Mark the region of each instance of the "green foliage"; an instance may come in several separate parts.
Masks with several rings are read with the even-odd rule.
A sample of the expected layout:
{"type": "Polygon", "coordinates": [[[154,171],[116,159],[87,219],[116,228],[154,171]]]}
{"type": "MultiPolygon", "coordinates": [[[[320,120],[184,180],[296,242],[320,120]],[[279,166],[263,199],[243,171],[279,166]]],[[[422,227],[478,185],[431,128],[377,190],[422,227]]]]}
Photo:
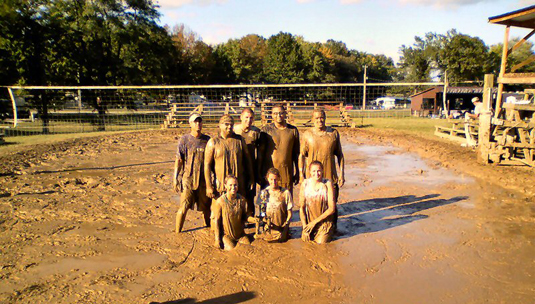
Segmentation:
{"type": "Polygon", "coordinates": [[[264,72],[266,81],[270,83],[276,83],[280,84],[285,83],[299,83],[304,81],[305,77],[305,63],[303,53],[300,45],[292,34],[280,32],[280,33],[270,37],[267,43],[267,52],[264,61],[264,72]]]}
{"type": "MultiPolygon", "coordinates": [[[[512,67],[522,62],[535,55],[533,42],[528,40],[524,42],[521,46],[509,55],[507,63],[506,71],[511,71],[512,67]]],[[[501,59],[503,47],[503,43],[499,43],[490,47],[489,56],[489,62],[487,70],[497,75],[500,71],[501,59]]],[[[524,73],[531,73],[535,72],[535,63],[531,62],[533,63],[523,66],[515,72],[524,73]]],[[[509,41],[509,48],[515,45],[521,38],[515,38],[509,41]]]]}

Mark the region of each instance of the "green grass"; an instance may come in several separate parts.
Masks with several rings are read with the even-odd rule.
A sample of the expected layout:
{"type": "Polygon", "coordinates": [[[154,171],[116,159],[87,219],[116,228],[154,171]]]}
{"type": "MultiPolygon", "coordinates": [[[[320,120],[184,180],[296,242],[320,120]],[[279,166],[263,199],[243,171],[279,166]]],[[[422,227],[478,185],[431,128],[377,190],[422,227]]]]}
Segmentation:
{"type": "Polygon", "coordinates": [[[429,138],[437,138],[434,136],[435,126],[436,125],[447,127],[451,127],[454,121],[450,121],[443,119],[435,119],[423,118],[409,117],[407,118],[375,118],[353,119],[357,127],[362,126],[366,128],[387,129],[392,129],[429,138]]]}

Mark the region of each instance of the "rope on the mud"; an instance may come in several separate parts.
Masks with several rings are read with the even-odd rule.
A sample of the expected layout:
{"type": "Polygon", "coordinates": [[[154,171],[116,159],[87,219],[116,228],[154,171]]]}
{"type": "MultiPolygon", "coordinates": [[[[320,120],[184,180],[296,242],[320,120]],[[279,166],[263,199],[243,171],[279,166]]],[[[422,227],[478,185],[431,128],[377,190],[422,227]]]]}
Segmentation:
{"type": "Polygon", "coordinates": [[[184,260],[177,264],[176,266],[178,267],[186,263],[193,251],[194,250],[196,241],[195,236],[192,231],[187,233],[191,234],[192,240],[193,238],[192,246],[188,253],[184,259],[184,260]]]}

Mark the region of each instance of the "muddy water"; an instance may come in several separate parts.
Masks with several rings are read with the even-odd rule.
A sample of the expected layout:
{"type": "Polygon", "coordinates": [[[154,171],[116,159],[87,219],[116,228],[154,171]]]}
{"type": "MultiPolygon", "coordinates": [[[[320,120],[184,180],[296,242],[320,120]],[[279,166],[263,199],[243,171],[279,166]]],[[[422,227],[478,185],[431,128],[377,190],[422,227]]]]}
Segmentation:
{"type": "Polygon", "coordinates": [[[344,203],[340,205],[340,224],[343,234],[334,244],[336,248],[348,254],[340,262],[344,267],[346,281],[356,290],[355,303],[531,303],[535,295],[535,247],[533,243],[533,208],[510,193],[484,185],[470,177],[456,175],[446,169],[428,164],[417,156],[392,147],[359,145],[348,143],[343,146],[349,159],[366,159],[365,166],[351,166],[347,172],[347,185],[342,193],[344,203]],[[513,223],[519,229],[512,233],[496,233],[513,223]]]}
{"type": "Polygon", "coordinates": [[[147,134],[104,140],[95,145],[69,147],[64,155],[32,163],[17,176],[0,176],[0,190],[10,194],[0,197],[0,302],[5,303],[250,303],[531,303],[535,295],[533,275],[535,271],[535,230],[533,205],[520,196],[486,185],[471,177],[458,175],[414,155],[392,147],[344,142],[347,182],[341,192],[339,234],[333,242],[324,246],[305,244],[299,239],[301,229],[296,209],[291,226],[292,239],[284,244],[267,244],[257,240],[249,246],[240,246],[231,253],[212,248],[212,235],[203,227],[200,213],[190,211],[183,234],[174,235],[174,220],[177,207],[176,195],[169,190],[176,139],[162,134],[147,134]]]}

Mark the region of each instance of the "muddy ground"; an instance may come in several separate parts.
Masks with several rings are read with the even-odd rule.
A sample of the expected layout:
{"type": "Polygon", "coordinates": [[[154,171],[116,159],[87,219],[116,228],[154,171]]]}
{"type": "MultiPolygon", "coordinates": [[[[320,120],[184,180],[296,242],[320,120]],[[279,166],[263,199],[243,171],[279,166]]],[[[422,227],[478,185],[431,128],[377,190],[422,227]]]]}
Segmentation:
{"type": "Polygon", "coordinates": [[[177,235],[173,231],[178,196],[171,192],[171,177],[178,131],[141,132],[82,139],[34,147],[23,152],[0,156],[0,303],[369,303],[532,303],[535,296],[535,212],[534,204],[535,181],[533,169],[478,165],[475,152],[440,140],[431,140],[391,131],[349,130],[343,132],[347,183],[341,191],[339,233],[333,242],[324,246],[305,244],[299,239],[301,229],[296,210],[291,230],[293,239],[283,244],[267,244],[258,240],[249,245],[240,245],[234,252],[224,252],[211,247],[212,237],[202,225],[201,214],[189,212],[184,233],[177,235]]]}

